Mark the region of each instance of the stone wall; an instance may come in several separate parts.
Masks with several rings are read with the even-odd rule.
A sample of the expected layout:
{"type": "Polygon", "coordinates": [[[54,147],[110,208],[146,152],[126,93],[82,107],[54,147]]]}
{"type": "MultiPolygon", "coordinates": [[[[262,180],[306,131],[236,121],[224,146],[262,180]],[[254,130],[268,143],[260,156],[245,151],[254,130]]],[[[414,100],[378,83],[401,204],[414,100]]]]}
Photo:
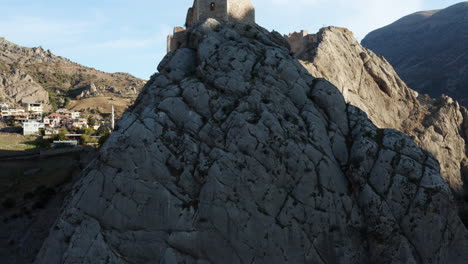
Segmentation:
{"type": "Polygon", "coordinates": [[[228,21],[228,1],[224,0],[197,0],[196,7],[196,19],[197,23],[205,20],[208,18],[214,18],[221,21],[228,21]],[[214,10],[211,10],[211,6],[210,8],[211,3],[215,3],[215,7],[214,10]]]}
{"type": "Polygon", "coordinates": [[[286,40],[287,40],[291,47],[291,52],[296,56],[300,55],[303,52],[309,47],[310,47],[314,44],[313,43],[317,41],[317,36],[314,34],[309,34],[308,31],[303,30],[299,32],[295,32],[284,36],[286,40]]]}
{"type": "MultiPolygon", "coordinates": [[[[193,7],[189,8],[187,13],[185,27],[190,28],[208,18],[213,18],[225,22],[238,22],[251,24],[255,24],[255,10],[250,0],[194,0],[193,7]],[[211,4],[214,4],[214,8],[212,8],[211,4]]],[[[177,49],[185,42],[186,36],[186,29],[181,27],[175,27],[173,35],[168,35],[167,42],[167,53],[177,49]]]]}
{"type": "Polygon", "coordinates": [[[169,52],[173,51],[177,49],[185,42],[186,38],[186,29],[182,27],[175,27],[174,30],[173,34],[168,36],[167,41],[167,52],[169,52]]]}
{"type": "Polygon", "coordinates": [[[187,27],[191,27],[196,24],[208,18],[214,18],[220,21],[229,22],[239,22],[253,24],[255,23],[255,11],[253,6],[250,0],[195,0],[192,8],[188,10],[186,25],[187,27]],[[215,5],[214,10],[211,10],[211,5],[213,2],[215,5]]]}

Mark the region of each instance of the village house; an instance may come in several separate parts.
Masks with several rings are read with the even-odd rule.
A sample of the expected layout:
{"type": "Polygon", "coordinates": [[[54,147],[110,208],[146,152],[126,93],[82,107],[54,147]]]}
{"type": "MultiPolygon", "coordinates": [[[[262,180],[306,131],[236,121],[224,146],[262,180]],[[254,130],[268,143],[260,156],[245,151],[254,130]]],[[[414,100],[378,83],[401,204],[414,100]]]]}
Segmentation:
{"type": "Polygon", "coordinates": [[[13,107],[6,104],[2,104],[1,106],[0,119],[4,121],[8,120],[25,121],[28,119],[28,115],[23,107],[13,107]]]}
{"type": "Polygon", "coordinates": [[[62,126],[62,122],[66,119],[66,116],[56,113],[51,114],[51,115],[44,117],[43,121],[46,127],[49,128],[59,128],[62,126]]]}
{"type": "Polygon", "coordinates": [[[44,130],[44,134],[45,138],[49,138],[54,135],[58,134],[60,132],[59,128],[53,128],[45,126],[44,130]]]}
{"type": "Polygon", "coordinates": [[[44,128],[44,123],[39,122],[35,121],[25,121],[27,122],[23,122],[23,135],[35,135],[39,134],[40,129],[43,128],[44,128]]]}
{"type": "Polygon", "coordinates": [[[80,118],[80,112],[70,110],[63,108],[61,108],[55,111],[55,112],[64,116],[67,118],[75,119],[80,118]]]}
{"type": "Polygon", "coordinates": [[[43,104],[41,103],[24,103],[24,106],[27,112],[34,112],[43,113],[43,104]]]}
{"type": "Polygon", "coordinates": [[[72,129],[77,128],[81,129],[82,128],[88,128],[88,124],[87,119],[83,118],[77,118],[75,119],[65,119],[63,122],[66,127],[71,130],[72,129]]]}
{"type": "Polygon", "coordinates": [[[28,119],[31,120],[42,120],[42,116],[43,114],[44,108],[42,103],[24,103],[23,105],[27,114],[28,114],[28,119]]]}

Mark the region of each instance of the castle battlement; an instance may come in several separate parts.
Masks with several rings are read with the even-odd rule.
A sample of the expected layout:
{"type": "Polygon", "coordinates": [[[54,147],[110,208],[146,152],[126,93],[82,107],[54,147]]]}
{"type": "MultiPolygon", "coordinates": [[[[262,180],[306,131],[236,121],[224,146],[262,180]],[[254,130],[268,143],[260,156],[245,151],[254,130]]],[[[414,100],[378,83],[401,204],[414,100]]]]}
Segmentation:
{"type": "Polygon", "coordinates": [[[213,18],[218,20],[222,22],[237,22],[251,24],[255,24],[255,10],[250,0],[195,0],[192,8],[189,9],[186,22],[187,27],[190,27],[194,25],[203,21],[208,18],[213,18]]]}
{"type": "Polygon", "coordinates": [[[301,30],[300,32],[295,32],[284,36],[290,45],[291,51],[295,56],[299,56],[302,53],[315,42],[317,41],[317,35],[315,34],[309,34],[309,32],[305,30],[301,30]]]}
{"type": "MultiPolygon", "coordinates": [[[[188,10],[185,24],[187,28],[189,28],[209,18],[213,18],[221,22],[228,23],[236,23],[255,24],[255,10],[250,0],[194,0],[193,6],[188,10]]],[[[169,52],[179,48],[181,44],[185,41],[186,28],[176,27],[173,35],[168,36],[167,45],[167,51],[169,52]]]]}

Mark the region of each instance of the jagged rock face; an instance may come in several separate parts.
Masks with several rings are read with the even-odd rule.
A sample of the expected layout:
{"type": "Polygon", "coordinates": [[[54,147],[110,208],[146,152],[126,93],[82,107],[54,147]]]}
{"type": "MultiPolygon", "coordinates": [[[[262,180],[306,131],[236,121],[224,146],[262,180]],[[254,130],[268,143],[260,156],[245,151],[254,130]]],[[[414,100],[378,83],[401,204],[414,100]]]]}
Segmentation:
{"type": "Polygon", "coordinates": [[[47,104],[49,101],[49,95],[47,91],[40,85],[34,81],[32,77],[26,73],[20,70],[17,70],[12,72],[6,73],[0,73],[0,91],[6,95],[5,98],[11,98],[13,102],[25,103],[40,102],[47,104]]]}
{"type": "Polygon", "coordinates": [[[394,128],[403,126],[409,120],[412,111],[407,111],[414,109],[417,102],[417,93],[408,88],[395,72],[390,64],[370,51],[362,47],[354,38],[352,32],[343,28],[329,27],[321,29],[317,35],[315,44],[309,45],[308,49],[297,56],[303,63],[310,73],[316,76],[325,78],[337,86],[344,96],[346,101],[358,107],[368,114],[373,122],[381,128],[394,128]]]}
{"type": "Polygon", "coordinates": [[[10,42],[3,38],[0,38],[0,61],[8,63],[29,64],[44,63],[49,62],[71,63],[69,60],[55,55],[50,52],[50,50],[45,51],[42,47],[30,48],[22,47],[10,42]]]}
{"type": "Polygon", "coordinates": [[[449,189],[438,173],[439,166],[432,155],[416,146],[408,137],[396,131],[377,129],[359,109],[346,104],[338,89],[324,79],[315,79],[290,55],[282,37],[261,28],[239,24],[228,27],[210,19],[190,31],[187,44],[167,55],[131,110],[120,120],[118,129],[101,150],[100,155],[78,184],[37,257],[35,263],[332,263],[463,263],[468,262],[468,234],[457,215],[449,189]]]}
{"type": "Polygon", "coordinates": [[[363,39],[362,44],[377,53],[386,57],[395,68],[398,73],[412,89],[437,97],[443,94],[448,95],[460,101],[463,106],[468,106],[468,55],[466,51],[468,44],[468,2],[462,2],[442,10],[423,11],[404,17],[390,25],[372,32],[363,39]]]}
{"type": "Polygon", "coordinates": [[[367,113],[374,124],[381,128],[391,128],[399,130],[411,136],[418,145],[434,154],[440,163],[442,176],[459,197],[464,196],[464,182],[461,173],[466,166],[464,164],[467,157],[465,152],[467,135],[464,125],[467,121],[466,109],[447,96],[436,100],[421,96],[416,92],[408,88],[393,69],[391,65],[382,57],[363,47],[356,41],[349,30],[335,27],[329,27],[321,30],[317,35],[317,41],[304,52],[297,56],[312,75],[325,78],[337,86],[345,98],[346,102],[358,107],[367,113]]]}

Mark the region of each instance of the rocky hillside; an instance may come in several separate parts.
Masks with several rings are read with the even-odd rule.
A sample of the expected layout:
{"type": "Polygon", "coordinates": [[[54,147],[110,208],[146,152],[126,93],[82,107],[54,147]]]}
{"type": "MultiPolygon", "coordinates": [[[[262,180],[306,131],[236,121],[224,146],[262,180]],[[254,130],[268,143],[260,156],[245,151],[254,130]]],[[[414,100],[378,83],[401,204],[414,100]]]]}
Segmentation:
{"type": "MultiPolygon", "coordinates": [[[[128,108],[128,102],[133,102],[145,82],[128,74],[122,73],[107,73],[73,63],[69,60],[55,55],[41,48],[23,48],[0,37],[0,100],[15,103],[35,101],[50,103],[54,108],[66,106],[71,100],[75,100],[78,105],[83,99],[88,98],[100,97],[109,99],[113,98],[118,101],[122,99],[128,108]]],[[[98,106],[87,106],[89,111],[96,110],[98,106]]]]}
{"type": "Polygon", "coordinates": [[[450,98],[445,96],[438,99],[432,99],[426,96],[422,96],[409,88],[399,77],[388,62],[382,57],[376,55],[359,44],[348,29],[329,27],[321,30],[316,36],[316,42],[309,46],[306,51],[298,55],[304,66],[312,75],[325,78],[336,85],[345,98],[346,102],[358,107],[367,113],[372,121],[380,128],[391,128],[399,130],[411,136],[418,145],[434,154],[441,164],[441,174],[460,199],[468,193],[464,189],[464,181],[468,180],[467,167],[466,143],[468,138],[468,111],[450,98]]]}
{"type": "Polygon", "coordinates": [[[468,233],[458,216],[449,187],[440,176],[437,160],[401,132],[377,128],[361,110],[346,103],[339,90],[329,82],[312,77],[303,66],[290,56],[289,48],[283,37],[259,27],[242,25],[227,26],[210,19],[191,30],[187,42],[178,50],[167,55],[159,66],[159,72],[146,85],[133,108],[119,122],[119,128],[101,149],[99,157],[90,167],[77,185],[34,263],[202,263],[235,263],[468,263],[468,233]]]}
{"type": "Polygon", "coordinates": [[[383,56],[393,65],[400,76],[410,87],[422,93],[426,93],[434,97],[446,94],[460,101],[462,105],[468,106],[468,54],[467,50],[468,44],[468,2],[462,2],[442,10],[426,11],[416,13],[405,17],[390,25],[372,32],[362,40],[362,44],[366,47],[383,56]]]}
{"type": "Polygon", "coordinates": [[[15,68],[10,71],[6,71],[0,74],[0,101],[12,104],[18,103],[37,102],[49,103],[49,93],[39,84],[27,73],[21,69],[15,68]]]}

